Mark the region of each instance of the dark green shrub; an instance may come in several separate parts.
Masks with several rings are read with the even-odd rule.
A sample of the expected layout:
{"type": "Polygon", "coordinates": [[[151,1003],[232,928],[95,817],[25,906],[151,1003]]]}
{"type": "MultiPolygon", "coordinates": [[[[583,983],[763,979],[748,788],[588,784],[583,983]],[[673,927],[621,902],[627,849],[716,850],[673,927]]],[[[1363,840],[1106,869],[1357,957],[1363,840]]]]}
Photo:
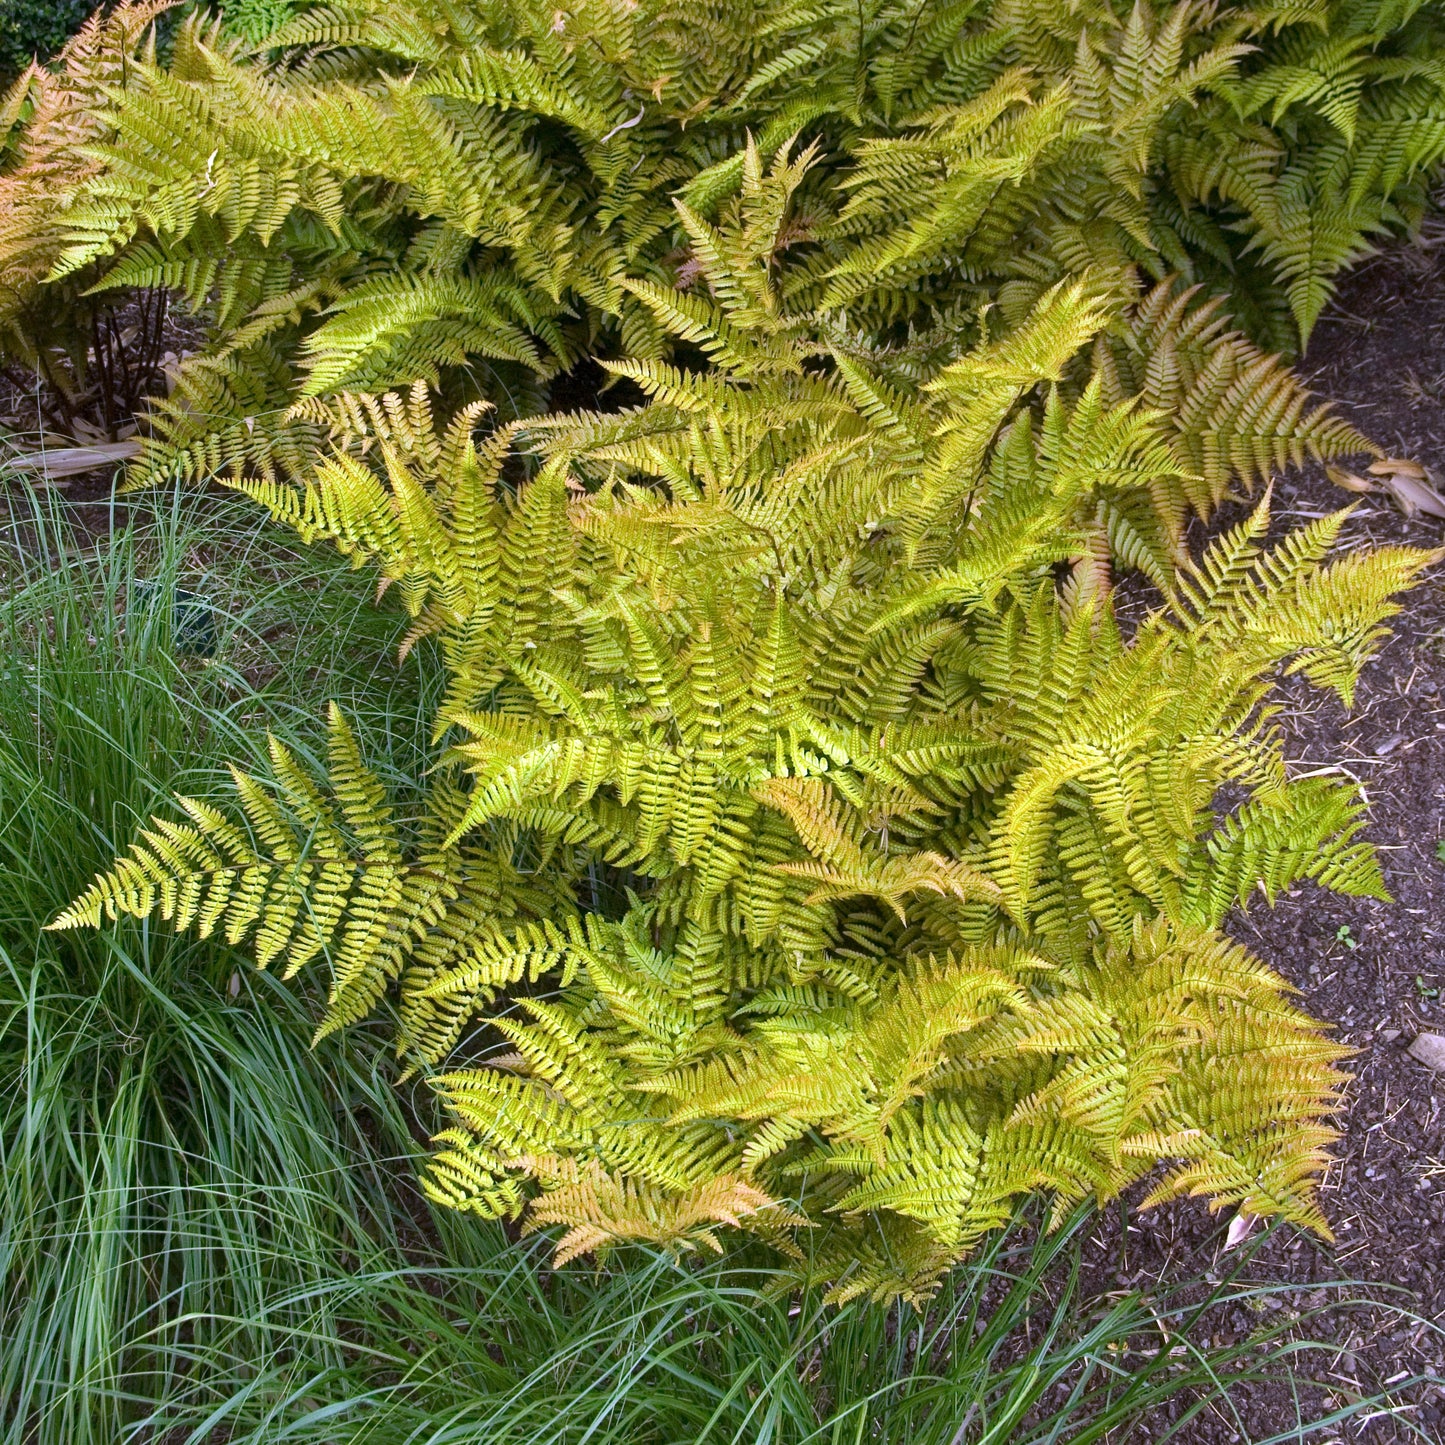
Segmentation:
{"type": "Polygon", "coordinates": [[[89,0],[0,0],[0,80],[8,80],[21,70],[32,58],[49,59],[79,27],[94,8],[89,0]]]}

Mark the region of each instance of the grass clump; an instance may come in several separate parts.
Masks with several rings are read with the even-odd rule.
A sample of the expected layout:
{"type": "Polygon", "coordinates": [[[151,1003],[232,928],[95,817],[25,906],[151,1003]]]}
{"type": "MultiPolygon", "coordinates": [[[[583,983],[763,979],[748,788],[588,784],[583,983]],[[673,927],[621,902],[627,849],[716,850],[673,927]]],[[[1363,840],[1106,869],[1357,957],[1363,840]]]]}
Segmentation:
{"type": "MultiPolygon", "coordinates": [[[[223,759],[241,753],[258,710],[283,727],[287,710],[222,668],[189,667],[175,656],[169,608],[132,605],[142,575],[165,592],[206,537],[169,519],[147,531],[126,531],[96,550],[79,551],[52,510],[11,517],[29,561],[9,552],[8,594],[0,611],[0,1209],[0,1279],[4,1279],[0,1390],[9,1440],[118,1441],[137,1404],[176,1389],[186,1368],[182,1338],[199,1345],[224,1322],[238,1350],[259,1358],[274,1328],[302,1317],[288,1298],[304,1300],[362,1234],[393,1234],[404,1226],[382,1180],[395,1170],[371,1157],[363,1101],[384,1104],[360,1050],[351,1061],[309,1054],[305,1002],[255,981],[231,950],[129,928],[82,939],[44,934],[43,923],[71,887],[177,787],[214,788],[223,759]]],[[[314,1316],[319,1355],[342,1350],[324,1310],[314,1316]]],[[[340,677],[321,631],[306,634],[320,644],[307,661],[340,677]]]]}

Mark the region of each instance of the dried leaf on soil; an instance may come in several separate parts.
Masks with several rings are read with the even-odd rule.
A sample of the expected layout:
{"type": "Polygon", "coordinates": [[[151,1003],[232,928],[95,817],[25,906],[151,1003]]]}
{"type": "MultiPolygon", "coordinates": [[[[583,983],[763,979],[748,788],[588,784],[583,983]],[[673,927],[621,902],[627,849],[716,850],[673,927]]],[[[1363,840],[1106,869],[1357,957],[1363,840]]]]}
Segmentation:
{"type": "Polygon", "coordinates": [[[1445,1072],[1445,1036],[1431,1033],[1420,1033],[1410,1045],[1408,1053],[1419,1062],[1436,1071],[1445,1072]]]}

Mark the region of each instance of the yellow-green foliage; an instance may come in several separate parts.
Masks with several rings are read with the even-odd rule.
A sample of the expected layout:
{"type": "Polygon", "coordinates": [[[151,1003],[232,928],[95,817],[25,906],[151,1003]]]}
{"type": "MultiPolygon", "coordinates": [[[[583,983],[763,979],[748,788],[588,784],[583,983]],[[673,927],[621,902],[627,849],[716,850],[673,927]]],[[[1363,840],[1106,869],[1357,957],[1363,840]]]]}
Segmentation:
{"type": "MultiPolygon", "coordinates": [[[[1117,346],[1120,299],[1080,282],[1047,288],[1013,324],[961,351],[908,397],[881,380],[869,351],[792,302],[772,258],[806,196],[806,163],[749,150],[716,226],[682,213],[706,286],[686,296],[640,280],[631,289],[656,325],[712,358],[705,372],[646,357],[610,363],[649,395],[641,408],[514,423],[478,438],[478,413],[434,424],[426,393],[304,402],[300,418],[329,440],[330,458],[297,489],[261,476],[238,483],[309,540],[330,539],[397,589],[450,675],[421,823],[402,829],[336,716],[328,797],[277,749],[275,787],[238,779],[245,827],[194,803],[186,826],[158,822],[55,926],[151,913],[256,939],[259,960],[328,958],[334,983],[329,1027],[357,1018],[396,978],[402,1055],[429,1070],[450,1114],[425,1187],[452,1206],[562,1229],[560,1259],[634,1239],[716,1247],[721,1229],[746,1229],[773,1243],[796,1276],[829,1281],[835,1296],[918,1297],[1025,1193],[1044,1193],[1059,1211],[1158,1173],[1149,1203],[1184,1193],[1326,1229],[1315,1197],[1342,1052],[1291,1002],[1285,982],[1221,931],[1228,914],[1305,879],[1352,894],[1385,896],[1353,786],[1329,778],[1289,778],[1266,698],[1281,666],[1349,698],[1359,668],[1426,554],[1398,548],[1328,557],[1342,514],[1267,546],[1268,501],[1191,563],[1142,498],[1186,484],[1200,455],[1234,456],[1207,423],[1153,413],[1131,394],[1205,387],[1190,363],[1140,384],[1117,346]],[[1133,548],[1158,581],[1161,602],[1127,635],[1111,610],[1107,553],[1133,548]]],[[[1137,303],[1138,330],[1179,326],[1161,295],[1137,303]]]]}
{"type": "MultiPolygon", "coordinates": [[[[1229,294],[1234,315],[1265,348],[1291,350],[1309,332],[1339,268],[1416,216],[1445,143],[1440,0],[1304,0],[1258,5],[1142,0],[731,0],[702,7],[677,0],[346,0],[309,6],[252,52],[203,15],[186,19],[164,64],[145,37],[159,0],[127,0],[64,57],[62,77],[28,76],[0,111],[12,142],[0,162],[0,279],[0,325],[33,342],[43,284],[175,287],[209,315],[210,339],[159,412],[135,479],[232,469],[298,477],[308,472],[320,438],[290,407],[299,397],[437,381],[452,409],[480,395],[519,415],[542,410],[550,381],[588,355],[658,359],[672,335],[632,285],[688,286],[703,259],[670,202],[679,195],[705,220],[740,187],[746,138],[770,161],[795,135],[822,150],[772,257],[790,311],[824,314],[871,342],[909,343],[896,380],[913,390],[981,337],[979,311],[1016,325],[1050,284],[1088,276],[1112,291],[1132,272],[1146,289],[1173,277],[1229,294]]],[[[1345,430],[1306,419],[1295,383],[1275,378],[1287,450],[1339,451],[1345,430]]],[[[1205,328],[1183,316],[1196,374],[1225,389],[1205,328]]]]}

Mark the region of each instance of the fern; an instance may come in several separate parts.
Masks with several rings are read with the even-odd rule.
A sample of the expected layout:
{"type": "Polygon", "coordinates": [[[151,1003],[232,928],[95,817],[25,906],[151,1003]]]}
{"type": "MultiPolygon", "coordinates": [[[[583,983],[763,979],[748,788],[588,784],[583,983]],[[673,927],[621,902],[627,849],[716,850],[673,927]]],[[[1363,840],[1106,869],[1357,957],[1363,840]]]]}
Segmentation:
{"type": "Polygon", "coordinates": [[[87,150],[106,136],[108,127],[102,115],[106,91],[122,82],[126,68],[152,21],[166,8],[167,0],[134,0],[108,16],[93,16],[62,48],[53,69],[29,65],[0,99],[0,359],[13,360],[57,382],[56,360],[66,357],[77,372],[83,369],[93,310],[83,297],[90,273],[61,285],[44,286],[66,246],[66,230],[57,212],[57,201],[100,173],[101,165],[87,150]]]}
{"type": "Polygon", "coordinates": [[[294,7],[291,0],[232,0],[223,8],[226,28],[253,43],[263,41],[293,17],[294,7]]]}
{"type": "MultiPolygon", "coordinates": [[[[801,136],[813,150],[785,227],[759,213],[774,247],[760,257],[793,315],[825,314],[867,345],[909,343],[946,363],[992,306],[991,330],[1020,319],[1049,285],[1085,278],[1108,289],[1129,275],[1230,293],[1235,314],[1267,350],[1293,350],[1307,337],[1339,270],[1416,217],[1445,148],[1437,4],[1365,7],[1339,0],[1304,11],[1092,0],[1060,14],[1052,3],[872,0],[774,6],[731,0],[701,16],[668,0],[591,0],[562,12],[504,0],[354,0],[310,7],[273,29],[284,7],[235,10],[230,28],[187,16],[163,65],[146,34],[156,0],[129,0],[67,51],[58,75],[24,77],[3,113],[16,137],[0,171],[0,328],[6,349],[33,365],[48,316],[83,288],[175,287],[207,315],[209,343],[183,365],[170,409],[160,411],[134,481],[232,470],[305,476],[318,453],[303,436],[267,424],[303,395],[436,382],[450,411],[483,397],[513,416],[544,412],[560,376],[591,355],[653,363],[686,342],[686,327],[657,317],[664,296],[682,316],[701,266],[724,306],[739,305],[747,278],[724,283],[705,228],[744,186],[750,137],[764,165],[801,136]]],[[[1237,355],[1224,325],[1190,332],[1201,366],[1237,355]]],[[[1317,427],[1301,444],[1338,443],[1317,427]]],[[[1220,492],[1213,476],[1190,501],[1220,492]]]]}
{"type": "MultiPolygon", "coordinates": [[[[1185,1192],[1325,1230],[1312,1187],[1324,1163],[1341,1050],[1290,1002],[1285,982],[1218,930],[1230,910],[1309,878],[1346,892],[1385,896],[1353,787],[1319,778],[1291,780],[1268,722],[1267,682],[1283,664],[1348,696],[1392,603],[1431,555],[1400,549],[1328,557],[1342,514],[1265,549],[1268,502],[1197,560],[1168,568],[1167,601],[1125,640],[1102,591],[1055,578],[1091,508],[1178,465],[1173,426],[1130,402],[1109,404],[1100,378],[1070,396],[1065,381],[1109,316],[1081,287],[1054,289],[1006,336],[963,354],[909,401],[850,364],[820,372],[806,357],[827,354],[766,290],[739,283],[734,306],[680,318],[701,341],[726,333],[730,360],[699,379],[655,362],[629,369],[655,399],[630,412],[564,416],[475,438],[479,412],[438,430],[424,393],[302,404],[335,453],[305,488],[241,483],[306,539],[328,539],[398,588],[449,664],[440,785],[423,803],[425,843],[406,844],[339,720],[333,720],[332,805],[278,752],[280,798],[240,781],[251,843],[220,815],[191,804],[195,827],[159,823],[59,923],[96,923],[107,909],[256,934],[259,959],[330,957],[334,1000],[323,1029],[352,1019],[396,980],[401,1050],[413,1068],[444,1063],[473,1019],[487,1018],[501,1049],[456,1060],[434,1083],[454,1122],[439,1138],[427,1189],[450,1206],[562,1228],[561,1260],[639,1238],[692,1249],[744,1228],[776,1246],[789,1271],[851,1294],[918,1298],[1028,1191],[1065,1211],[1083,1197],[1109,1198],[1163,1166],[1151,1202],[1185,1192]],[[499,992],[546,977],[550,988],[492,1013],[499,992]],[[529,480],[506,481],[504,457],[518,443],[531,457],[529,480]],[[1243,800],[1216,814],[1225,787],[1243,800]]],[[[742,235],[726,220],[710,234],[719,264],[746,278],[742,235]]]]}
{"type": "Polygon", "coordinates": [[[330,966],[329,1031],[394,995],[404,1067],[429,1071],[448,1116],[425,1187],[447,1205],[560,1231],[560,1260],[635,1240],[711,1249],[730,1228],[757,1234],[794,1278],[826,1281],[834,1296],[917,1299],[1024,1195],[1108,1199],[1152,1174],[1151,1204],[1185,1193],[1325,1231],[1317,1196],[1342,1052],[1291,1001],[1286,983],[1222,931],[1230,913],[1302,881],[1383,898],[1354,787],[1290,774],[1271,724],[1269,684],[1284,669],[1349,699],[1402,590],[1434,553],[1332,551],[1344,513],[1267,546],[1269,501],[1194,557],[1184,522],[1302,458],[1367,446],[1223,315],[1207,284],[1264,256],[1306,330],[1322,277],[1379,225],[1397,225],[1428,162],[1387,154],[1376,112],[1429,87],[1430,8],[1335,15],[1090,4],[718,6],[702,18],[660,5],[359,4],[313,7],[264,41],[291,63],[263,68],[199,20],[184,26],[169,68],[136,53],[46,243],[58,272],[188,288],[225,319],[153,426],[142,477],[217,471],[307,541],[334,545],[399,601],[447,671],[426,787],[389,798],[336,715],[325,787],[275,748],[272,785],[238,775],[238,813],[189,802],[186,823],[158,820],[55,926],[142,915],[251,940],[260,963],[330,966]],[[544,414],[545,393],[579,357],[597,358],[621,405],[544,414]],[[1144,570],[1162,601],[1127,637],[1112,612],[1117,567],[1144,570]],[[1315,183],[1352,187],[1369,170],[1343,220],[1310,211],[1315,183]],[[1287,207],[1332,241],[1297,261],[1287,207]]]}
{"type": "MultiPolygon", "coordinates": [[[[414,973],[467,961],[472,973],[471,1004],[524,977],[526,964],[489,954],[483,936],[488,920],[514,919],[545,903],[546,893],[529,884],[503,848],[445,847],[444,831],[465,801],[453,785],[442,781],[429,799],[425,830],[408,851],[380,781],[363,765],[354,735],[334,705],[329,722],[329,797],[318,788],[291,752],[272,739],[273,788],[237,770],[233,775],[242,818],[234,822],[204,800],[180,799],[187,823],[155,820],[123,859],[49,926],[58,929],[100,925],[104,919],[158,915],[178,930],[194,930],[203,938],[219,930],[231,945],[249,940],[259,968],[281,960],[287,978],[323,954],[331,967],[331,989],[317,1039],[367,1016],[403,968],[414,973]]],[[[434,1008],[427,1014],[434,1029],[442,1013],[434,1008]]]]}

